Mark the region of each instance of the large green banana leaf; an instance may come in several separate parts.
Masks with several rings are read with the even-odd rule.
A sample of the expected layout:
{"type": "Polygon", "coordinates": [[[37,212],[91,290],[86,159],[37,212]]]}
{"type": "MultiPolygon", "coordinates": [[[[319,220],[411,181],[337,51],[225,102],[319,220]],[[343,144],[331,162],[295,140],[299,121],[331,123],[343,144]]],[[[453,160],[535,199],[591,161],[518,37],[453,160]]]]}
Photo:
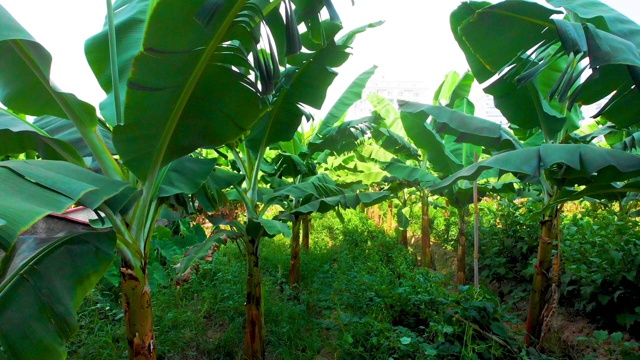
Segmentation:
{"type": "Polygon", "coordinates": [[[294,215],[299,215],[317,212],[325,213],[338,207],[345,209],[357,207],[361,202],[368,206],[381,202],[389,195],[387,192],[369,193],[355,193],[338,186],[329,178],[325,176],[320,176],[311,178],[307,181],[282,187],[274,190],[273,194],[267,199],[267,202],[272,202],[277,199],[291,197],[299,200],[299,206],[290,213],[294,215]]]}
{"type": "Polygon", "coordinates": [[[485,171],[492,169],[499,169],[501,173],[523,174],[539,178],[543,171],[548,171],[551,176],[548,180],[555,180],[560,182],[564,185],[580,184],[585,185],[592,183],[608,183],[627,180],[640,175],[640,156],[613,149],[609,149],[591,145],[577,144],[546,144],[541,146],[521,149],[499,154],[470,166],[448,177],[429,189],[435,192],[440,192],[454,185],[458,180],[475,180],[485,171]]]}
{"type": "Polygon", "coordinates": [[[116,237],[113,231],[94,231],[54,237],[21,237],[0,260],[0,338],[5,354],[14,359],[66,359],[67,352],[65,345],[78,329],[76,313],[84,298],[100,279],[113,262],[116,237]]]}
{"type": "MultiPolygon", "coordinates": [[[[362,26],[350,31],[338,40],[332,40],[341,27],[330,21],[323,22],[328,44],[312,54],[302,53],[289,60],[293,66],[287,68],[283,77],[283,83],[276,92],[274,101],[269,112],[257,123],[246,140],[248,147],[253,151],[257,153],[260,148],[282,141],[287,141],[291,139],[300,125],[304,113],[300,105],[305,105],[318,109],[322,107],[329,87],[338,73],[333,69],[342,65],[350,56],[349,50],[356,36],[369,28],[379,26],[381,23],[373,23],[362,26]]],[[[312,34],[307,33],[302,35],[304,39],[312,34]]],[[[369,73],[363,76],[368,80],[369,73]]],[[[355,81],[362,81],[361,77],[355,81]]],[[[340,107],[333,111],[338,112],[340,107]]]]}
{"type": "MultiPolygon", "coordinates": [[[[418,149],[405,138],[389,129],[384,127],[377,126],[372,129],[371,134],[379,148],[383,149],[390,155],[404,159],[418,161],[420,158],[420,153],[418,149]]],[[[384,160],[384,157],[378,157],[379,159],[384,160]]]]}
{"type": "Polygon", "coordinates": [[[12,114],[0,109],[0,155],[15,154],[20,154],[29,151],[36,151],[41,158],[51,160],[65,160],[80,166],[84,166],[84,161],[81,155],[68,143],[50,136],[47,132],[28,122],[19,118],[12,114]]]}
{"type": "Polygon", "coordinates": [[[381,203],[389,198],[390,194],[384,191],[374,193],[370,192],[358,193],[350,193],[320,198],[309,202],[291,211],[291,215],[302,215],[314,213],[325,213],[333,210],[339,207],[345,209],[352,209],[357,208],[360,204],[364,204],[366,206],[372,206],[381,203]]]}
{"type": "Polygon", "coordinates": [[[493,75],[501,70],[514,59],[521,55],[523,49],[530,49],[545,40],[550,41],[555,36],[551,31],[544,31],[549,27],[554,27],[554,22],[549,18],[553,15],[562,14],[557,10],[553,10],[533,2],[511,1],[504,1],[481,9],[473,14],[456,27],[452,24],[453,33],[459,32],[464,42],[473,49],[474,54],[482,61],[478,63],[470,63],[471,70],[480,82],[484,82],[489,79],[478,75],[475,66],[482,66],[493,75]]]}
{"type": "MultiPolygon", "coordinates": [[[[34,125],[45,132],[52,137],[63,141],[71,145],[83,157],[92,157],[91,151],[87,144],[74,124],[64,119],[52,116],[44,116],[36,118],[33,122],[34,125]]],[[[99,126],[97,130],[98,131],[106,146],[112,154],[116,154],[112,141],[111,131],[105,127],[99,126]]]]}
{"type": "Polygon", "coordinates": [[[2,27],[0,34],[0,53],[2,57],[0,64],[0,101],[9,108],[19,113],[36,116],[51,115],[72,120],[78,126],[82,126],[94,130],[98,123],[95,109],[87,103],[81,101],[72,94],[61,92],[50,81],[51,57],[49,52],[36,42],[30,34],[0,5],[0,23],[2,27]]]}
{"type": "Polygon", "coordinates": [[[566,57],[560,58],[556,55],[542,67],[536,62],[521,55],[541,43],[546,46],[544,54],[553,53],[554,47],[550,47],[558,39],[555,23],[549,17],[559,12],[531,2],[504,2],[485,7],[474,13],[469,13],[467,6],[461,5],[451,18],[454,31],[459,45],[466,55],[472,70],[480,82],[486,81],[510,65],[516,65],[483,90],[494,97],[495,105],[513,126],[525,129],[539,128],[543,131],[546,139],[552,140],[563,130],[569,131],[577,129],[580,116],[578,108],[566,114],[562,106],[545,98],[559,81],[568,75],[564,70],[576,65],[566,57]],[[515,80],[518,75],[523,73],[530,74],[533,70],[538,77],[536,81],[518,85],[515,80]],[[469,18],[463,19],[461,14],[465,14],[469,18]]]}
{"type": "MultiPolygon", "coordinates": [[[[638,53],[638,42],[640,26],[597,0],[565,1],[549,1],[553,5],[565,7],[569,11],[571,20],[551,19],[550,15],[558,13],[531,2],[504,2],[483,8],[474,14],[462,5],[455,19],[457,26],[451,26],[458,33],[457,39],[468,59],[473,72],[483,74],[477,77],[484,82],[506,66],[526,60],[524,66],[513,69],[501,78],[517,79],[519,83],[528,83],[550,65],[562,63],[560,70],[553,79],[551,91],[541,91],[542,96],[568,103],[570,109],[574,103],[591,104],[617,91],[602,110],[600,114],[620,126],[626,126],[637,121],[639,112],[633,104],[640,100],[640,96],[630,88],[639,83],[640,57],[638,53]],[[587,57],[593,73],[583,82],[581,75],[586,68],[580,62],[587,57]]],[[[496,106],[505,114],[504,108],[515,109],[515,105],[525,97],[528,85],[515,89],[502,84],[486,91],[497,97],[513,93],[511,105],[501,104],[496,99],[496,106]]],[[[512,115],[529,113],[537,107],[550,105],[534,100],[534,106],[524,109],[513,110],[512,115]]],[[[559,126],[548,119],[546,126],[559,126]]],[[[515,121],[510,115],[504,114],[511,121],[515,121]]],[[[549,129],[548,134],[553,136],[553,131],[549,129]]]]}
{"type": "Polygon", "coordinates": [[[163,178],[158,192],[158,196],[169,196],[179,194],[190,194],[195,193],[210,176],[217,162],[217,159],[202,159],[189,156],[185,156],[174,161],[168,166],[167,172],[163,178]]]}
{"type": "Polygon", "coordinates": [[[76,202],[93,209],[104,203],[115,213],[125,208],[132,199],[136,191],[125,182],[113,180],[67,162],[43,160],[35,161],[12,161],[0,162],[0,182],[3,186],[2,197],[2,206],[0,206],[0,219],[6,220],[6,225],[0,227],[0,248],[7,250],[19,235],[41,218],[51,213],[61,213],[76,202]]]}
{"type": "Polygon", "coordinates": [[[384,121],[383,126],[397,134],[405,138],[408,137],[406,133],[400,118],[400,114],[393,103],[379,94],[370,94],[366,98],[372,106],[374,110],[384,121]]]}
{"type": "Polygon", "coordinates": [[[563,7],[574,21],[583,21],[588,22],[594,25],[598,28],[609,32],[633,43],[636,47],[640,47],[640,26],[626,16],[622,14],[600,1],[594,0],[548,0],[547,2],[556,7],[563,7]]]}
{"type": "Polygon", "coordinates": [[[322,134],[317,133],[308,145],[308,150],[314,153],[319,153],[323,151],[329,151],[334,154],[338,155],[350,152],[355,151],[362,142],[369,136],[373,123],[373,117],[367,117],[361,119],[348,121],[326,128],[322,134]]]}
{"type": "Polygon", "coordinates": [[[442,138],[426,120],[426,118],[410,111],[411,107],[411,103],[401,103],[400,106],[402,122],[408,136],[415,145],[425,153],[428,161],[434,171],[444,174],[451,174],[463,168],[462,164],[447,148],[442,138]]]}
{"type": "Polygon", "coordinates": [[[390,174],[395,179],[387,179],[392,181],[398,179],[410,183],[423,188],[426,188],[439,182],[440,180],[435,176],[429,172],[421,168],[397,162],[389,162],[384,165],[384,170],[390,174]]]}
{"type": "Polygon", "coordinates": [[[362,93],[368,82],[374,74],[377,69],[377,66],[373,66],[357,76],[351,83],[334,104],[320,123],[319,127],[311,141],[315,142],[317,137],[323,137],[326,131],[343,122],[350,107],[362,98],[362,93]]]}
{"type": "Polygon", "coordinates": [[[236,67],[247,69],[251,67],[246,57],[230,55],[237,51],[237,46],[229,43],[228,34],[236,28],[252,24],[262,15],[255,13],[255,7],[245,6],[247,1],[217,2],[217,6],[203,7],[207,1],[191,1],[168,0],[155,3],[148,20],[142,46],[144,50],[136,55],[129,79],[124,111],[125,123],[114,128],[114,143],[123,162],[138,177],[144,180],[151,174],[156,175],[162,167],[202,146],[216,146],[223,145],[238,138],[251,127],[264,111],[265,106],[252,79],[228,65],[231,60],[236,67]],[[203,13],[203,9],[214,10],[210,13],[203,13]]]}
{"type": "Polygon", "coordinates": [[[481,2],[469,1],[467,2],[463,2],[450,14],[450,26],[454,38],[463,52],[474,76],[481,84],[494,76],[495,72],[488,70],[486,66],[482,63],[482,59],[470,49],[459,29],[461,25],[478,11],[493,4],[485,1],[481,2]]]}
{"type": "MultiPolygon", "coordinates": [[[[119,77],[119,84],[120,106],[124,104],[127,88],[127,81],[130,75],[134,57],[142,50],[142,41],[149,8],[150,0],[117,0],[113,5],[116,44],[117,66],[119,77]]],[[[88,39],[85,43],[85,54],[88,62],[101,87],[107,94],[107,98],[100,103],[100,113],[110,125],[114,126],[117,122],[115,111],[116,105],[111,70],[108,23],[106,19],[102,31],[88,39]]]]}
{"type": "MultiPolygon", "coordinates": [[[[497,123],[470,115],[444,106],[438,106],[423,104],[412,102],[406,102],[401,104],[400,108],[405,117],[405,121],[411,125],[418,122],[426,122],[429,117],[433,117],[431,124],[434,131],[456,137],[456,142],[463,143],[467,143],[483,147],[493,151],[500,151],[511,150],[522,148],[522,144],[510,132],[503,128],[497,123]]],[[[426,139],[420,139],[421,144],[426,139]]],[[[412,137],[419,137],[417,134],[412,137]]]]}

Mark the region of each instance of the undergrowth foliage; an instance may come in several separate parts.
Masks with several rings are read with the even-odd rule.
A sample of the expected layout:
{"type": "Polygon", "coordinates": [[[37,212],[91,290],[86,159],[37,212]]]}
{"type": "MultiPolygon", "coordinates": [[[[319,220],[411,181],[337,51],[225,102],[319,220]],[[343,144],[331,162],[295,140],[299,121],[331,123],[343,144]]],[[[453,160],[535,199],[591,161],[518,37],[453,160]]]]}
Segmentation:
{"type": "MultiPolygon", "coordinates": [[[[278,238],[265,242],[263,251],[269,255],[263,258],[265,295],[265,321],[268,328],[267,353],[277,359],[309,359],[328,358],[351,359],[411,359],[510,358],[522,352],[521,336],[511,330],[512,317],[507,315],[496,297],[487,291],[464,287],[458,290],[449,286],[442,275],[416,266],[415,259],[391,237],[360,213],[349,211],[344,213],[344,224],[331,214],[314,217],[310,252],[303,252],[302,282],[300,291],[290,291],[287,281],[289,257],[287,239],[278,238]]],[[[234,359],[240,354],[244,327],[244,309],[239,301],[244,295],[244,258],[240,247],[229,245],[220,249],[212,262],[199,262],[199,271],[192,273],[191,279],[177,287],[173,282],[157,282],[154,290],[160,359],[234,359]]],[[[122,341],[117,288],[106,279],[87,299],[80,312],[81,329],[72,346],[71,359],[122,358],[126,353],[126,344],[122,341]]],[[[191,244],[185,237],[196,236],[200,230],[181,225],[178,243],[191,244]]],[[[158,262],[171,276],[172,258],[161,258],[158,262]]],[[[159,240],[155,242],[160,255],[175,253],[159,240]]],[[[165,238],[170,234],[161,230],[155,233],[165,238]]]]}
{"type": "MultiPolygon", "coordinates": [[[[560,305],[573,313],[586,316],[595,325],[611,331],[626,331],[636,337],[640,334],[640,262],[640,224],[638,220],[616,210],[584,202],[567,206],[563,214],[561,246],[562,269],[560,280],[560,305]]],[[[529,294],[532,271],[532,264],[535,260],[540,216],[538,212],[540,205],[534,201],[521,201],[517,204],[508,199],[503,198],[484,201],[481,206],[481,279],[509,304],[516,305],[529,294]]],[[[521,304],[519,310],[526,310],[521,304]]],[[[469,267],[473,259],[468,259],[469,267]]]]}
{"type": "Polygon", "coordinates": [[[640,222],[634,218],[630,218],[612,209],[596,209],[586,205],[583,210],[572,214],[564,223],[564,247],[565,271],[562,277],[563,305],[585,313],[599,325],[612,330],[627,330],[635,336],[640,335],[640,275],[638,271],[640,267],[640,222]]]}

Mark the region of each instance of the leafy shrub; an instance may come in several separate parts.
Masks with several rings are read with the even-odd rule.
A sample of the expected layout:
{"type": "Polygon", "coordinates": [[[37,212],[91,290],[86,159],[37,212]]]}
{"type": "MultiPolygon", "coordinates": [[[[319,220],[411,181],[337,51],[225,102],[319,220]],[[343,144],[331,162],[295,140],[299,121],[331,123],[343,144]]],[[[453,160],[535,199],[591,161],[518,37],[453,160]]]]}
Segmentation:
{"type": "Polygon", "coordinates": [[[462,356],[473,354],[479,358],[493,358],[520,351],[521,343],[502,322],[511,319],[506,316],[497,299],[490,292],[464,288],[459,294],[448,289],[442,276],[429,270],[416,267],[415,260],[396,240],[375,227],[364,215],[353,212],[347,212],[341,238],[338,242],[345,248],[335,247],[331,249],[334,255],[332,264],[324,270],[334,274],[323,278],[331,283],[315,283],[310,286],[333,289],[331,298],[324,312],[323,326],[340,332],[336,340],[337,353],[341,358],[354,359],[458,359],[462,356]]]}
{"type": "Polygon", "coordinates": [[[636,335],[640,334],[640,275],[637,271],[640,267],[640,236],[638,232],[640,224],[637,220],[625,216],[619,217],[618,213],[611,209],[602,209],[597,211],[587,205],[584,210],[574,214],[563,223],[563,250],[564,272],[561,278],[563,295],[562,300],[563,305],[585,313],[601,325],[611,329],[625,328],[630,330],[636,335]]]}
{"type": "MultiPolygon", "coordinates": [[[[500,198],[481,202],[480,211],[481,222],[480,227],[480,279],[496,289],[500,297],[508,299],[513,303],[518,302],[529,295],[533,270],[532,264],[535,260],[540,233],[539,218],[540,203],[525,200],[516,202],[508,198],[500,198]]],[[[471,239],[473,226],[469,226],[469,235],[471,239]]],[[[473,263],[470,258],[467,263],[473,263]]]]}

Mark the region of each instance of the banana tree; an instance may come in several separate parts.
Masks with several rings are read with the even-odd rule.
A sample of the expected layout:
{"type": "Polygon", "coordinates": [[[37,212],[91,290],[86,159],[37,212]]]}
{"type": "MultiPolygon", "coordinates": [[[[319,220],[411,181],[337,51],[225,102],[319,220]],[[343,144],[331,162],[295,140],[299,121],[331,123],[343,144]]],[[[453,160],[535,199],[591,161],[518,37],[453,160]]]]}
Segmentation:
{"type": "MultiPolygon", "coordinates": [[[[322,121],[306,133],[302,127],[290,141],[277,143],[274,147],[277,151],[275,157],[270,161],[273,165],[273,170],[268,176],[274,180],[269,182],[277,188],[283,188],[282,179],[289,179],[290,185],[316,180],[316,162],[325,152],[331,150],[325,147],[328,143],[337,144],[351,141],[350,137],[355,134],[361,134],[367,129],[366,124],[343,122],[350,107],[361,98],[362,92],[368,81],[373,75],[377,67],[374,66],[356,77],[339,98],[322,121]],[[309,144],[314,144],[315,152],[310,149],[309,144]],[[344,131],[335,131],[342,128],[344,131]]],[[[309,250],[309,230],[311,219],[310,214],[292,215],[291,255],[289,283],[291,287],[299,286],[300,276],[300,258],[301,240],[300,233],[302,229],[302,247],[309,250]]],[[[304,198],[308,202],[310,193],[301,198],[291,198],[290,209],[299,207],[304,198]]],[[[334,154],[341,154],[346,149],[332,148],[334,154]]],[[[323,196],[315,192],[312,197],[317,200],[323,196]]],[[[335,184],[332,179],[327,178],[329,183],[335,184]]]]}
{"type": "MultiPolygon", "coordinates": [[[[347,33],[339,39],[335,38],[342,26],[338,22],[327,20],[317,24],[321,29],[309,30],[299,35],[306,51],[289,57],[278,63],[274,57],[277,46],[271,46],[254,60],[260,64],[257,76],[264,89],[272,89],[265,97],[266,105],[249,134],[239,142],[227,145],[227,151],[235,168],[243,175],[242,182],[234,185],[234,190],[226,195],[243,204],[247,212],[245,221],[234,220],[230,222],[236,233],[242,234],[238,240],[244,245],[247,263],[246,314],[246,331],[244,345],[244,357],[251,359],[265,359],[265,328],[264,324],[260,262],[260,246],[264,239],[281,234],[292,235],[286,223],[279,219],[267,218],[268,211],[276,201],[274,191],[261,186],[261,181],[269,176],[261,176],[276,170],[269,170],[270,147],[277,149],[276,143],[291,141],[304,118],[310,116],[304,106],[320,109],[325,99],[327,90],[336,75],[335,68],[343,64],[349,57],[349,49],[357,34],[380,23],[368,24],[347,33]],[[322,35],[317,44],[315,31],[321,31],[322,35]]],[[[275,162],[288,162],[291,166],[285,169],[293,174],[293,168],[306,166],[297,155],[280,153],[276,151],[275,162]]],[[[331,191],[318,191],[315,195],[322,204],[334,201],[341,205],[346,201],[350,205],[353,199],[343,200],[331,191]]],[[[293,215],[299,216],[324,210],[323,204],[307,212],[298,209],[293,215]]],[[[296,189],[285,186],[277,198],[296,189]]],[[[282,179],[276,177],[266,181],[282,183],[282,179]]],[[[357,203],[369,200],[356,195],[357,203]]],[[[304,198],[297,193],[294,198],[304,198]]],[[[308,209],[314,205],[304,204],[308,209]]]]}
{"type": "Polygon", "coordinates": [[[123,0],[107,4],[109,10],[103,31],[87,41],[85,50],[91,68],[108,97],[101,105],[102,117],[98,117],[93,106],[57,89],[50,80],[51,55],[0,5],[0,50],[3,60],[0,64],[0,101],[14,113],[50,117],[37,121],[51,129],[66,128],[55,139],[38,127],[3,113],[1,136],[12,152],[36,151],[43,160],[3,162],[2,179],[8,188],[2,195],[3,204],[11,204],[0,211],[2,246],[7,253],[1,260],[2,326],[13,324],[10,329],[3,328],[1,340],[10,356],[30,358],[65,358],[64,344],[76,330],[75,312],[82,298],[106,269],[105,246],[114,246],[122,260],[120,268],[128,350],[130,359],[154,359],[158,356],[153,327],[148,263],[150,239],[162,198],[179,192],[194,193],[211,172],[216,161],[194,159],[187,155],[202,146],[219,146],[232,142],[251,129],[270,108],[266,95],[270,90],[264,76],[254,80],[261,64],[299,51],[300,43],[297,28],[302,21],[315,32],[320,31],[319,14],[324,5],[313,1],[196,1],[187,3],[176,1],[123,0]],[[48,213],[63,211],[75,203],[99,210],[104,216],[103,225],[114,229],[99,236],[107,238],[98,250],[92,243],[75,248],[74,259],[88,259],[77,267],[65,250],[83,237],[63,237],[27,245],[29,239],[17,239],[20,233],[48,213]],[[54,264],[59,270],[49,272],[49,281],[16,287],[20,280],[16,270],[42,272],[51,267],[41,265],[43,261],[54,264]],[[258,45],[261,24],[265,24],[278,47],[278,53],[265,51],[258,45]],[[51,307],[40,307],[34,298],[45,292],[51,307]],[[8,311],[17,305],[30,311],[8,311]],[[72,264],[74,276],[66,278],[72,264]]]}
{"type": "Polygon", "coordinates": [[[512,129],[532,147],[504,154],[481,162],[452,176],[435,187],[440,190],[458,178],[472,179],[484,169],[491,167],[525,176],[524,180],[540,183],[547,205],[541,224],[541,233],[527,322],[527,344],[534,344],[544,336],[544,325],[554,305],[547,300],[553,287],[549,278],[553,245],[559,232],[557,226],[559,213],[557,205],[564,187],[604,182],[623,181],[636,174],[637,156],[581,144],[566,144],[575,138],[570,134],[579,127],[578,122],[581,118],[580,108],[581,104],[591,104],[611,94],[611,98],[597,115],[619,127],[629,126],[638,122],[638,92],[632,89],[638,85],[640,58],[638,50],[640,26],[598,1],[588,0],[577,2],[550,0],[551,5],[565,8],[565,18],[557,18],[563,11],[528,2],[504,2],[493,5],[485,2],[471,2],[460,5],[451,15],[451,25],[454,36],[465,55],[473,73],[481,83],[497,77],[484,91],[494,97],[495,105],[509,121],[512,129]],[[606,163],[596,160],[596,156],[606,157],[606,163]],[[583,75],[588,68],[592,73],[583,80],[583,75]]]}
{"type": "MultiPolygon", "coordinates": [[[[377,112],[389,123],[392,130],[408,138],[420,150],[420,160],[404,159],[405,166],[394,164],[385,166],[385,170],[395,177],[416,184],[420,193],[422,214],[421,239],[422,265],[429,268],[435,268],[431,251],[431,242],[429,206],[429,194],[426,188],[439,180],[432,175],[426,182],[425,173],[430,172],[428,150],[425,146],[439,146],[430,141],[425,142],[422,133],[418,137],[413,129],[407,127],[407,122],[401,119],[400,114],[390,102],[377,95],[370,95],[369,100],[377,112]],[[420,173],[423,181],[415,183],[415,176],[420,173]]],[[[454,104],[458,99],[468,96],[474,78],[468,73],[461,78],[456,72],[450,72],[445,78],[434,95],[434,104],[454,104]]],[[[436,135],[428,140],[438,140],[436,135]]],[[[430,156],[431,161],[437,158],[430,156]]],[[[457,163],[455,158],[452,162],[457,163]]],[[[445,160],[439,157],[437,159],[445,160]]]]}

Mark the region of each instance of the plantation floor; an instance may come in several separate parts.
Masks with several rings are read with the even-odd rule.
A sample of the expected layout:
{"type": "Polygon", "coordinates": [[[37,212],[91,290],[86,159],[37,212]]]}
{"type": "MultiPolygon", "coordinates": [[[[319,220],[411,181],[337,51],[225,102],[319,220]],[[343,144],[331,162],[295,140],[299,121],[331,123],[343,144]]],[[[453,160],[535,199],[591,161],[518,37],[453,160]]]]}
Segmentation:
{"type": "MultiPolygon", "coordinates": [[[[359,213],[349,213],[344,227],[332,216],[314,218],[311,251],[302,253],[302,282],[299,289],[290,289],[287,283],[289,260],[289,241],[283,238],[267,239],[262,247],[262,262],[268,359],[387,359],[544,358],[525,351],[522,340],[521,319],[511,314],[489,291],[464,288],[459,292],[451,285],[452,253],[436,242],[434,249],[440,273],[419,268],[413,255],[359,213]]],[[[212,263],[201,263],[191,280],[179,287],[157,285],[152,294],[159,359],[241,359],[245,311],[243,306],[246,268],[242,249],[233,243],[219,251],[212,263]]],[[[79,313],[80,330],[70,347],[69,359],[126,359],[126,348],[118,290],[104,280],[86,300],[79,313]]],[[[558,338],[557,358],[574,358],[571,353],[585,355],[587,350],[597,348],[594,343],[565,350],[570,342],[558,338]]],[[[560,334],[569,332],[559,327],[560,334]]]]}

